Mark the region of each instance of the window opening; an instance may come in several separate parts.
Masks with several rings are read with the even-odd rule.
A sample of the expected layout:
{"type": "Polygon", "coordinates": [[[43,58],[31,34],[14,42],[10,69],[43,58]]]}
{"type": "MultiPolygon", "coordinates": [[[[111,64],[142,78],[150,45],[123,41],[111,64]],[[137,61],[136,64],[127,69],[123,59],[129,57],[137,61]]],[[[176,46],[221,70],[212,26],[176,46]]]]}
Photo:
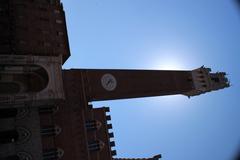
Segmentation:
{"type": "Polygon", "coordinates": [[[87,129],[87,130],[91,131],[89,130],[95,130],[99,129],[102,125],[101,122],[100,122],[96,120],[88,120],[90,121],[86,121],[85,126],[87,129]]]}
{"type": "Polygon", "coordinates": [[[17,141],[19,137],[18,132],[15,130],[9,130],[7,131],[1,131],[0,134],[0,144],[13,143],[17,141]]]}
{"type": "Polygon", "coordinates": [[[58,148],[53,148],[55,149],[50,149],[43,151],[43,160],[57,160],[61,158],[63,156],[64,152],[62,149],[58,148]]]}
{"type": "Polygon", "coordinates": [[[62,20],[58,20],[57,18],[56,23],[58,24],[62,24],[64,22],[62,20]]]}
{"type": "Polygon", "coordinates": [[[105,144],[101,141],[98,140],[88,143],[88,149],[91,151],[98,151],[104,148],[105,144]]]}
{"type": "Polygon", "coordinates": [[[52,126],[46,126],[42,128],[41,129],[41,135],[44,136],[54,136],[60,134],[61,130],[61,128],[60,127],[51,125],[52,126]]]}
{"type": "Polygon", "coordinates": [[[19,111],[15,108],[7,108],[5,109],[0,109],[0,119],[12,118],[16,117],[16,116],[18,112],[19,111]]]}

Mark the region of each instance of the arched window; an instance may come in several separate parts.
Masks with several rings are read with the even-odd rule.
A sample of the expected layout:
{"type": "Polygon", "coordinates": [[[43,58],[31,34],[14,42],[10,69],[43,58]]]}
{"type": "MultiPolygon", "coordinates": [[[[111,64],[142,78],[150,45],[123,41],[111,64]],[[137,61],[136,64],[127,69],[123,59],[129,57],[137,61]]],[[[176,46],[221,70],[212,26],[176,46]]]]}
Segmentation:
{"type": "Polygon", "coordinates": [[[56,126],[52,126],[54,125],[50,126],[46,126],[41,128],[41,135],[44,136],[54,136],[60,134],[60,133],[62,129],[60,127],[56,126]]]}
{"type": "Polygon", "coordinates": [[[31,135],[30,131],[29,131],[26,129],[22,127],[18,127],[14,130],[10,130],[2,131],[0,133],[0,144],[15,143],[20,144],[25,142],[28,141],[31,135]]]}
{"type": "Polygon", "coordinates": [[[21,144],[26,142],[30,139],[31,135],[31,132],[25,128],[21,127],[17,127],[16,129],[18,134],[18,137],[17,144],[21,144]]]}
{"type": "Polygon", "coordinates": [[[43,151],[43,160],[57,160],[61,158],[63,156],[64,152],[62,149],[58,148],[53,148],[55,149],[50,149],[43,151]]]}
{"type": "Polygon", "coordinates": [[[99,140],[95,140],[97,141],[93,141],[88,143],[88,147],[89,151],[99,151],[104,148],[105,144],[101,141],[99,140]]]}
{"type": "Polygon", "coordinates": [[[88,120],[90,121],[86,121],[85,125],[86,129],[90,131],[91,130],[95,130],[99,129],[102,125],[101,122],[100,122],[96,120],[88,120]]]}
{"type": "Polygon", "coordinates": [[[39,66],[35,65],[1,65],[0,68],[0,86],[1,90],[0,91],[0,95],[3,94],[8,94],[29,93],[34,93],[39,92],[45,88],[47,87],[49,79],[48,75],[45,69],[39,66]]]}

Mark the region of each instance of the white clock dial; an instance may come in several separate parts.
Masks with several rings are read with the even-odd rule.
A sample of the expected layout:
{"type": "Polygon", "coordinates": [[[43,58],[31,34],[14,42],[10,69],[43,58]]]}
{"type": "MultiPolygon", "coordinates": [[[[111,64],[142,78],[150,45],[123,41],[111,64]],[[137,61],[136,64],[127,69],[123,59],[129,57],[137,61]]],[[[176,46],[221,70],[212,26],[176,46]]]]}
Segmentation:
{"type": "Polygon", "coordinates": [[[103,88],[108,91],[112,91],[116,89],[115,88],[117,87],[117,81],[115,77],[111,74],[104,74],[101,78],[101,83],[103,88]]]}

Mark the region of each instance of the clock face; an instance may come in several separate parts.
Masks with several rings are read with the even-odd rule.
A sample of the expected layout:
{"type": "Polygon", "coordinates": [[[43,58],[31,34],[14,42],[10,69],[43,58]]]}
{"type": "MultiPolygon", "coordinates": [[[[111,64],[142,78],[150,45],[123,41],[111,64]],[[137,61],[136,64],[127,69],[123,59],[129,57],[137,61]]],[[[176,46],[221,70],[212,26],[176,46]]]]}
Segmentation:
{"type": "Polygon", "coordinates": [[[116,89],[115,88],[117,87],[117,81],[115,77],[111,74],[104,74],[101,78],[101,83],[103,88],[108,91],[112,91],[116,89]]]}

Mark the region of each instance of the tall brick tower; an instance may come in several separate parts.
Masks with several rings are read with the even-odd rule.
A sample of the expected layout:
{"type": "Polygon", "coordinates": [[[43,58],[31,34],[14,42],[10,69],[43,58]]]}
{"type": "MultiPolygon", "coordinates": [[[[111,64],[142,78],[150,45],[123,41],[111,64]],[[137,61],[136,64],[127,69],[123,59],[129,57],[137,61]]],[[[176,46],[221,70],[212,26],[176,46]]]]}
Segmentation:
{"type": "MultiPolygon", "coordinates": [[[[110,100],[117,99],[182,94],[189,97],[212,91],[229,87],[229,83],[224,72],[212,73],[209,68],[202,67],[191,71],[170,71],[148,70],[114,70],[82,69],[62,70],[62,65],[70,55],[66,25],[64,11],[60,0],[0,0],[0,42],[0,160],[133,160],[135,159],[115,158],[117,152],[112,148],[116,145],[113,140],[114,134],[108,130],[112,128],[110,121],[109,107],[95,108],[91,105],[92,101],[110,100]]],[[[150,158],[143,159],[156,160],[161,159],[161,155],[157,155],[150,158]]]]}

